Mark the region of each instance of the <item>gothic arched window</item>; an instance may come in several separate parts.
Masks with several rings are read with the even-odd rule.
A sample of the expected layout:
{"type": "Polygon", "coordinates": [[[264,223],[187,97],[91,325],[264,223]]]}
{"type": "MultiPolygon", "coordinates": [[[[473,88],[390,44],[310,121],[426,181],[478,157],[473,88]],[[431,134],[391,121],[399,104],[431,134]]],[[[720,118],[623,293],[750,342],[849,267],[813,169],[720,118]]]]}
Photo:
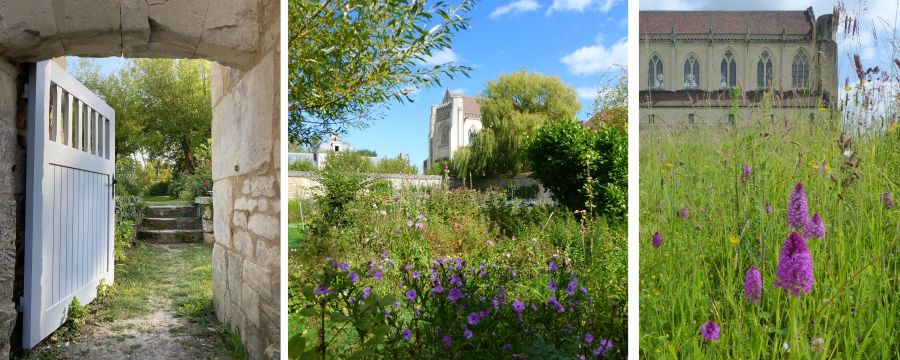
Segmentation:
{"type": "Polygon", "coordinates": [[[450,131],[450,127],[448,124],[444,124],[440,129],[440,143],[438,143],[442,146],[445,146],[449,144],[450,131]]]}
{"type": "Polygon", "coordinates": [[[659,56],[653,55],[650,60],[648,66],[648,79],[650,88],[662,88],[664,84],[663,64],[658,57],[659,56]]]}
{"type": "Polygon", "coordinates": [[[733,56],[732,52],[729,50],[727,50],[724,55],[721,63],[720,80],[720,88],[724,88],[723,89],[736,86],[736,63],[733,56]]]}
{"type": "Polygon", "coordinates": [[[802,51],[797,53],[794,58],[792,65],[792,84],[793,88],[809,88],[809,64],[806,55],[802,51]]]}
{"type": "Polygon", "coordinates": [[[757,88],[762,89],[768,88],[772,85],[773,77],[773,63],[770,56],[768,51],[764,50],[761,55],[757,65],[757,88]]]}
{"type": "Polygon", "coordinates": [[[700,72],[700,68],[699,61],[693,56],[695,55],[690,55],[686,60],[684,64],[684,88],[699,88],[700,72]]]}
{"type": "Polygon", "coordinates": [[[475,125],[471,125],[468,132],[467,137],[467,145],[470,145],[474,136],[477,131],[476,127],[475,125]]]}

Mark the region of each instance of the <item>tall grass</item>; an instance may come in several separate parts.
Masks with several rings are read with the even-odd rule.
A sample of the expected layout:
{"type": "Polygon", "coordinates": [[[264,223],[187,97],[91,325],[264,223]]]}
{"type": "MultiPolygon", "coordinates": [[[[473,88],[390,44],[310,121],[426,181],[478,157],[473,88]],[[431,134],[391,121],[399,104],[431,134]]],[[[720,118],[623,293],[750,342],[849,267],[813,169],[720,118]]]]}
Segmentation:
{"type": "Polygon", "coordinates": [[[693,128],[650,128],[641,130],[640,175],[641,246],[640,275],[641,353],[650,358],[714,358],[775,359],[787,356],[786,343],[790,343],[789,295],[773,285],[780,249],[790,232],[785,216],[788,195],[798,181],[805,184],[811,214],[818,211],[827,225],[826,239],[809,239],[815,278],[814,289],[800,300],[798,313],[799,349],[789,349],[794,358],[896,358],[900,349],[900,212],[883,204],[883,193],[900,191],[900,130],[850,135],[850,149],[837,143],[842,135],[839,117],[835,113],[833,122],[811,123],[807,120],[778,123],[763,122],[737,127],[693,128]],[[758,305],[746,300],[743,294],[744,274],[751,265],[758,267],[763,277],[763,293],[758,305]],[[721,326],[721,340],[707,342],[698,332],[701,324],[712,319],[721,326]],[[815,353],[809,344],[816,338],[824,339],[824,351],[815,353]],[[657,230],[664,240],[661,247],[653,248],[650,238],[657,230]],[[744,164],[751,167],[750,176],[742,179],[744,164]],[[854,151],[858,164],[844,155],[846,151],[854,151]],[[683,207],[689,211],[686,220],[678,215],[683,207]],[[730,240],[733,235],[740,240],[735,246],[730,240]],[[766,203],[772,206],[772,214],[766,212],[766,203]]]}

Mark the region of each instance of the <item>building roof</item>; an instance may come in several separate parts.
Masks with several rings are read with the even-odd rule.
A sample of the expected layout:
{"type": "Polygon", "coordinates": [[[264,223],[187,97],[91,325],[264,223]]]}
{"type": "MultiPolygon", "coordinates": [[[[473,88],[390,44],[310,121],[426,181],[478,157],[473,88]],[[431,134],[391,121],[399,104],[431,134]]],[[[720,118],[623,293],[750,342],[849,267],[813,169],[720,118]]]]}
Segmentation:
{"type": "Polygon", "coordinates": [[[474,114],[481,115],[481,108],[480,103],[476,97],[466,96],[462,96],[463,102],[463,113],[468,114],[474,114]]]}
{"type": "Polygon", "coordinates": [[[813,28],[810,20],[815,18],[806,11],[640,11],[639,16],[640,34],[671,34],[673,31],[678,34],[707,34],[711,32],[718,34],[745,34],[749,32],[753,34],[778,35],[785,33],[789,35],[802,35],[810,33],[813,28]]]}

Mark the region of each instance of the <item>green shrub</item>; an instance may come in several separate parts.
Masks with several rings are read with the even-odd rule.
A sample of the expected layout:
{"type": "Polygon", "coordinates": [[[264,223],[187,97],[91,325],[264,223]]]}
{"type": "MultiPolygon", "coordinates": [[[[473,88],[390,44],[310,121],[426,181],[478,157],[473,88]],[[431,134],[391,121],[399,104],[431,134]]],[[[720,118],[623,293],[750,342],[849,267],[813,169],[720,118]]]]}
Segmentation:
{"type": "Polygon", "coordinates": [[[195,161],[194,172],[189,174],[184,172],[175,174],[173,181],[170,186],[170,195],[187,202],[192,203],[197,196],[207,196],[213,185],[211,170],[211,138],[207,143],[199,146],[193,153],[192,157],[195,161]]]}
{"type": "Polygon", "coordinates": [[[115,226],[114,247],[114,261],[117,263],[121,263],[127,260],[126,250],[133,247],[135,238],[135,226],[133,221],[129,220],[121,220],[116,222],[115,226]]]}
{"type": "Polygon", "coordinates": [[[71,324],[71,330],[77,332],[82,328],[83,328],[85,319],[84,318],[88,312],[86,307],[80,303],[77,297],[73,297],[71,301],[68,306],[67,317],[71,324]]]}
{"type": "Polygon", "coordinates": [[[387,158],[383,159],[374,167],[373,172],[387,174],[418,174],[418,170],[417,167],[410,165],[408,159],[403,157],[401,154],[394,158],[387,158]]]}
{"type": "Polygon", "coordinates": [[[289,164],[289,171],[315,171],[317,168],[315,164],[311,161],[306,159],[301,159],[303,160],[294,161],[289,164]]]}
{"type": "Polygon", "coordinates": [[[170,195],[171,181],[161,181],[153,184],[148,187],[144,193],[145,195],[150,196],[163,196],[170,195]]]}
{"type": "Polygon", "coordinates": [[[537,136],[528,146],[526,151],[531,164],[532,176],[541,182],[543,186],[551,192],[554,200],[572,210],[587,210],[592,213],[617,218],[624,217],[627,209],[627,134],[619,129],[607,126],[600,126],[595,132],[574,121],[557,121],[548,123],[539,130],[537,136]]]}
{"type": "Polygon", "coordinates": [[[116,221],[117,223],[123,220],[130,221],[134,223],[140,223],[143,217],[146,205],[142,197],[134,195],[130,195],[126,196],[115,196],[115,209],[116,221]]]}
{"type": "Polygon", "coordinates": [[[143,194],[147,186],[145,174],[141,163],[129,156],[120,156],[116,158],[115,171],[116,180],[115,191],[115,195],[138,195],[143,194]]]}

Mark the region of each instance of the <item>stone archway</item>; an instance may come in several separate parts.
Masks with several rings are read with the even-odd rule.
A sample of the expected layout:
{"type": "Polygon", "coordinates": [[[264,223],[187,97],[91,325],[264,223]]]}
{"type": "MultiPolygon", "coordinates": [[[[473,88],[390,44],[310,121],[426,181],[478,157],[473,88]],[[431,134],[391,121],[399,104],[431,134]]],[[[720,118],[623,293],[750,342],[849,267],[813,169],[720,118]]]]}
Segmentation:
{"type": "Polygon", "coordinates": [[[0,359],[9,355],[9,341],[18,316],[14,300],[21,292],[21,280],[16,273],[24,238],[24,194],[26,131],[23,100],[19,96],[24,86],[23,63],[67,55],[91,57],[123,56],[132,57],[202,58],[217,62],[212,68],[214,226],[216,242],[213,252],[213,297],[217,316],[221,321],[230,323],[254,358],[277,357],[280,344],[280,180],[280,89],[280,53],[279,44],[280,2],[276,0],[38,0],[32,1],[0,0],[0,359]]]}

